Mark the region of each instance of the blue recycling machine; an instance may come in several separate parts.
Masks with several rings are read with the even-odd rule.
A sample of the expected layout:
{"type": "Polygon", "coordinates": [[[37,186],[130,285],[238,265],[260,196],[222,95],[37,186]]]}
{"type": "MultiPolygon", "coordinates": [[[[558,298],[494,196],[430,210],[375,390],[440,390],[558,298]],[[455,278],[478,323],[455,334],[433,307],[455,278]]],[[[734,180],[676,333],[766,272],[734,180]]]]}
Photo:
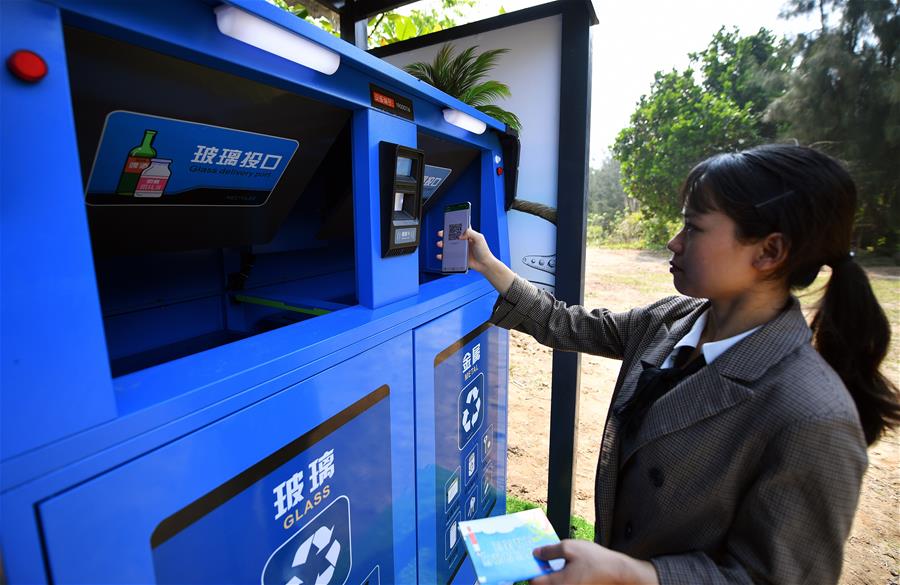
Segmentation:
{"type": "Polygon", "coordinates": [[[2,576],[8,583],[243,583],[282,584],[474,583],[475,576],[456,531],[457,521],[505,512],[508,335],[487,323],[496,294],[479,274],[441,275],[435,242],[446,205],[470,200],[473,224],[508,263],[506,209],[515,192],[518,140],[505,126],[409,75],[262,0],[158,0],[147,2],[88,0],[20,0],[2,3],[2,212],[0,286],[2,341],[2,576]]]}

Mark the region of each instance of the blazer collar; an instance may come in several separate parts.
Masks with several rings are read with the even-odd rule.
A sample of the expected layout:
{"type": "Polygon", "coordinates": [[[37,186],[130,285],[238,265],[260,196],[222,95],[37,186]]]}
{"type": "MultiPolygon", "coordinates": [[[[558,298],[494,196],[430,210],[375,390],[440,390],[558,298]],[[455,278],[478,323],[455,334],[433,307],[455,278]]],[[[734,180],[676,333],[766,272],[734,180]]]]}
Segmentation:
{"type": "MultiPolygon", "coordinates": [[[[732,379],[750,382],[762,376],[767,369],[800,346],[809,342],[811,338],[811,332],[800,308],[799,301],[792,295],[785,309],[774,318],[752,334],[741,340],[722,354],[714,361],[720,374],[732,379]]],[[[705,301],[685,316],[677,320],[669,327],[662,326],[649,350],[641,357],[641,361],[653,367],[660,367],[665,359],[672,351],[676,343],[688,333],[697,319],[710,305],[710,301],[705,301]]]]}
{"type": "MultiPolygon", "coordinates": [[[[635,440],[623,442],[619,466],[623,466],[638,449],[661,436],[686,428],[704,419],[714,416],[751,397],[753,393],[748,384],[760,378],[767,370],[801,345],[809,342],[811,334],[796,298],[791,297],[789,304],[778,316],[749,336],[736,343],[712,363],[682,381],[651,408],[635,440]]],[[[699,316],[708,306],[708,301],[673,324],[667,332],[661,329],[654,347],[643,356],[641,361],[646,365],[659,367],[675,345],[687,332],[699,316]]],[[[632,386],[616,403],[623,404],[635,392],[632,386]]]]}
{"type": "Polygon", "coordinates": [[[812,333],[802,313],[799,301],[791,295],[788,305],[782,312],[751,335],[745,338],[720,356],[714,363],[719,373],[723,376],[736,381],[752,382],[760,378],[768,369],[801,346],[809,343],[812,333]]]}
{"type": "Polygon", "coordinates": [[[662,326],[650,349],[643,355],[641,361],[653,367],[658,367],[662,365],[666,358],[672,351],[676,343],[682,339],[691,329],[696,321],[710,306],[710,301],[705,301],[683,317],[673,322],[670,327],[662,326]]]}
{"type": "Polygon", "coordinates": [[[676,343],[687,334],[696,320],[710,304],[706,301],[681,318],[673,322],[671,326],[661,324],[647,350],[639,359],[632,363],[629,375],[631,383],[623,384],[620,391],[614,397],[614,406],[623,405],[632,397],[636,389],[636,384],[643,367],[660,367],[665,359],[672,351],[676,343]]]}

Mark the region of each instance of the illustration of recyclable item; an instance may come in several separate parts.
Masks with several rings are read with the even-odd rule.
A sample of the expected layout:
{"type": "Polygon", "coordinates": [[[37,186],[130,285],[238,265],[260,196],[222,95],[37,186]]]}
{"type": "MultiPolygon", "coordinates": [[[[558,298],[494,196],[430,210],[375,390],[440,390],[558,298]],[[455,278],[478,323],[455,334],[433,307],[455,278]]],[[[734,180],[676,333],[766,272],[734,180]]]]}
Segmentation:
{"type": "Polygon", "coordinates": [[[145,130],[144,136],[141,144],[131,149],[127,158],[116,189],[117,194],[130,196],[134,194],[143,171],[147,169],[151,164],[152,159],[156,158],[157,152],[153,147],[152,143],[158,131],[153,130],[145,130]]]}
{"type": "MultiPolygon", "coordinates": [[[[171,118],[167,118],[117,109],[107,115],[85,192],[85,202],[89,205],[129,206],[133,205],[224,206],[263,206],[282,177],[299,145],[297,140],[171,118]],[[139,146],[133,147],[142,135],[143,140],[139,146]],[[162,160],[170,162],[167,169],[162,160]]],[[[194,222],[186,222],[183,226],[192,233],[194,222]]],[[[174,225],[165,220],[170,230],[174,225]]]]}
{"type": "Polygon", "coordinates": [[[134,197],[161,197],[169,180],[171,173],[169,166],[173,160],[167,159],[153,158],[149,166],[143,170],[137,183],[134,193],[134,197]]]}

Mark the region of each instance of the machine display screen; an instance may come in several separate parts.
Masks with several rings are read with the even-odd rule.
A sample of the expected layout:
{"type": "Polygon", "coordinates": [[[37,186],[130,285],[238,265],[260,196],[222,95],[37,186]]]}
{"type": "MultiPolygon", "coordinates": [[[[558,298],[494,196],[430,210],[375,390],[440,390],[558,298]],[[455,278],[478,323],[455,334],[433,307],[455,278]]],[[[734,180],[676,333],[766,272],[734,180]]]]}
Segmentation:
{"type": "Polygon", "coordinates": [[[150,537],[157,583],[254,583],[270,584],[331,582],[374,583],[394,581],[390,420],[389,388],[384,385],[160,523],[150,537]]]}
{"type": "Polygon", "coordinates": [[[409,158],[405,157],[398,157],[396,167],[396,175],[406,177],[412,177],[413,173],[413,160],[409,158]]]}

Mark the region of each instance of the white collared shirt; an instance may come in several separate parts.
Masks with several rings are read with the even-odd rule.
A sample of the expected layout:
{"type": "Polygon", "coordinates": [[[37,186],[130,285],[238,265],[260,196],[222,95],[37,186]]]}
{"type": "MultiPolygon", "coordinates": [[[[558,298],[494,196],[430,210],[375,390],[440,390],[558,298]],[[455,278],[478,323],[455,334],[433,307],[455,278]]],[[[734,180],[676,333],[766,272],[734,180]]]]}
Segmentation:
{"type": "MultiPolygon", "coordinates": [[[[706,309],[695,322],[691,329],[682,339],[677,342],[672,351],[660,367],[663,368],[668,368],[673,367],[674,357],[678,352],[679,348],[685,346],[696,347],[699,342],[708,317],[708,309],[706,309]]],[[[763,325],[760,325],[749,330],[723,340],[704,343],[701,349],[707,364],[711,363],[736,343],[758,330],[763,325]]]]}

